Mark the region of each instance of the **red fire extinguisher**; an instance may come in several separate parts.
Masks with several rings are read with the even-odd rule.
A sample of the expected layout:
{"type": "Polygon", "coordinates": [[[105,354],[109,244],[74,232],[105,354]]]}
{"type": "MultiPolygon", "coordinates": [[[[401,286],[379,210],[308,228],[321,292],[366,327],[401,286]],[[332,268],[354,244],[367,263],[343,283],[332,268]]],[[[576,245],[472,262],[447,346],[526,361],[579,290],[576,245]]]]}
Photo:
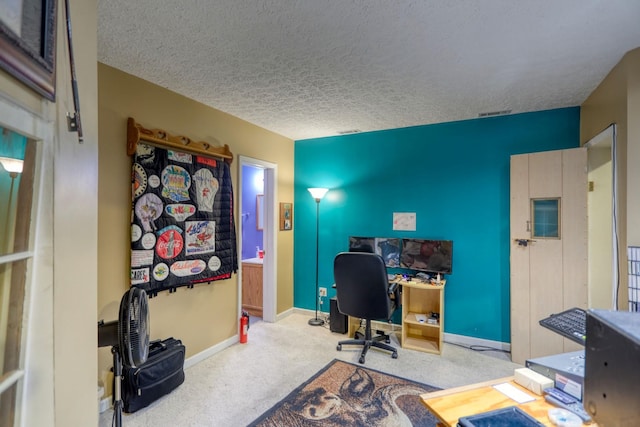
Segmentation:
{"type": "Polygon", "coordinates": [[[247,341],[249,325],[249,314],[245,311],[243,311],[240,320],[240,343],[246,343],[247,341]]]}

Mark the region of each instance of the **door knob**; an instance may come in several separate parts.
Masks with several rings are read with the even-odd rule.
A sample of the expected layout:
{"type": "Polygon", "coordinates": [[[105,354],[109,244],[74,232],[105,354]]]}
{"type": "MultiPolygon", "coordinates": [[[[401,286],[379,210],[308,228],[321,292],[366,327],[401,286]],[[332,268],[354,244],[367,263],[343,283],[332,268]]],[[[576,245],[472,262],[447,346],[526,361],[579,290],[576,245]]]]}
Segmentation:
{"type": "Polygon", "coordinates": [[[528,238],[526,239],[514,239],[516,243],[520,246],[527,247],[529,243],[532,243],[536,241],[528,238]]]}

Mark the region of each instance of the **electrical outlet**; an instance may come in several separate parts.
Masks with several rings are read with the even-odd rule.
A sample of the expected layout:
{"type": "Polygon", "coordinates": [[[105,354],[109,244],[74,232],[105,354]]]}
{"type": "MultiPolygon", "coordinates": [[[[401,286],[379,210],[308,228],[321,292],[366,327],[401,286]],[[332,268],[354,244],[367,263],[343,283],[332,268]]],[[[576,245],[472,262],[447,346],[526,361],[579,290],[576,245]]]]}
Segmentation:
{"type": "Polygon", "coordinates": [[[322,297],[326,297],[327,295],[327,288],[321,287],[319,289],[319,296],[322,297]]]}

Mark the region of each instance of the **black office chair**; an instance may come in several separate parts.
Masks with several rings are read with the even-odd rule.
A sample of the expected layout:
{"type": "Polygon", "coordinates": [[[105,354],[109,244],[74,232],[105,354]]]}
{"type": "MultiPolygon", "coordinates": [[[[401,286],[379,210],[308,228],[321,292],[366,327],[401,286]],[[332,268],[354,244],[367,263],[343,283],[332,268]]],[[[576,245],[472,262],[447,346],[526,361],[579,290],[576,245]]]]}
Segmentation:
{"type": "Polygon", "coordinates": [[[359,345],[363,346],[359,361],[361,363],[365,363],[365,356],[370,347],[374,347],[390,351],[393,359],[398,358],[397,349],[380,341],[390,342],[388,336],[383,335],[372,337],[371,320],[383,319],[388,321],[396,307],[395,301],[391,299],[391,294],[397,294],[397,284],[390,286],[384,260],[377,254],[362,252],[343,252],[336,256],[334,262],[334,276],[336,288],[338,310],[343,314],[366,320],[364,339],[352,339],[340,341],[337,345],[337,351],[341,350],[343,345],[359,345]]]}

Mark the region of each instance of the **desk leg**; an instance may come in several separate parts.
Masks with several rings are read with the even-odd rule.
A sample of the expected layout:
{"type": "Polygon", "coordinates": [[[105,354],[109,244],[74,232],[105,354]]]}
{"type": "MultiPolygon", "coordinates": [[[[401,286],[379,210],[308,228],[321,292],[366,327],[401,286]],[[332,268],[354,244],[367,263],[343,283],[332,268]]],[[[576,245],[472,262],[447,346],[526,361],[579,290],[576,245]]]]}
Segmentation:
{"type": "Polygon", "coordinates": [[[350,338],[354,338],[355,336],[355,332],[360,328],[361,320],[360,318],[357,318],[349,316],[348,319],[348,337],[350,338]]]}

